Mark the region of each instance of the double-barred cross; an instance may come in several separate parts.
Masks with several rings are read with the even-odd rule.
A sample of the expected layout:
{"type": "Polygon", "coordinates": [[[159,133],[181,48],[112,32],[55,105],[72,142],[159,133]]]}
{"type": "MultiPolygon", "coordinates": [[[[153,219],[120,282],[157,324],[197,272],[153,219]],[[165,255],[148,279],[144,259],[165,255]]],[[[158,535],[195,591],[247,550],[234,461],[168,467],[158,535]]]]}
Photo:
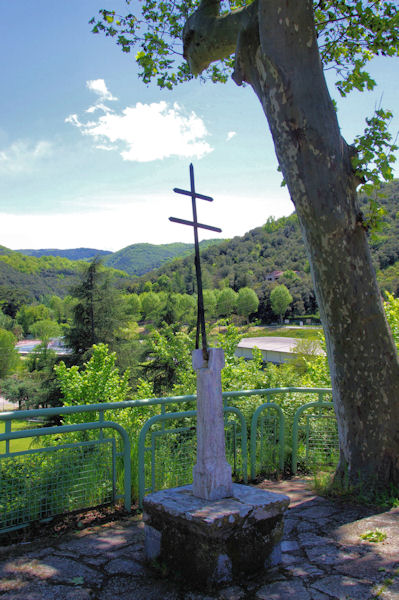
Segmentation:
{"type": "Polygon", "coordinates": [[[208,361],[208,352],[206,336],[204,307],[200,258],[198,236],[198,229],[200,228],[220,233],[222,230],[219,228],[203,224],[198,222],[197,217],[196,198],[210,202],[214,199],[202,194],[196,193],[195,189],[194,174],[194,169],[192,164],[190,164],[190,191],[174,188],[174,192],[185,195],[190,196],[192,201],[193,221],[185,220],[173,217],[168,218],[170,221],[185,225],[192,226],[194,230],[195,260],[198,299],[197,306],[197,319],[196,342],[196,349],[199,349],[199,337],[201,331],[202,345],[204,360],[208,361]]]}

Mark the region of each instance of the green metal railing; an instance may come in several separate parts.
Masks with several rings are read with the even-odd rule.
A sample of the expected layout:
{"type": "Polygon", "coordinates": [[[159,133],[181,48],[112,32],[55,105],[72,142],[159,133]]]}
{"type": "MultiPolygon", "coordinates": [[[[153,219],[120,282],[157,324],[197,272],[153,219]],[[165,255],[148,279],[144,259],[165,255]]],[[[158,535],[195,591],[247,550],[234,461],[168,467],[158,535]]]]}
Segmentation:
{"type": "MultiPolygon", "coordinates": [[[[156,463],[156,451],[155,442],[160,436],[181,435],[187,432],[193,433],[194,426],[175,427],[171,429],[161,429],[151,433],[152,427],[169,421],[173,422],[195,418],[198,411],[190,411],[167,413],[156,415],[148,420],[140,432],[138,446],[138,469],[139,491],[139,504],[141,508],[144,495],[148,492],[153,492],[164,486],[157,484],[158,479],[156,475],[157,470],[156,463]],[[146,454],[150,454],[150,484],[146,486],[146,454]],[[146,440],[150,432],[152,441],[146,447],[146,440]]],[[[226,443],[226,450],[227,460],[232,463],[233,475],[240,476],[247,484],[247,429],[245,420],[241,412],[235,407],[224,407],[224,413],[236,415],[240,423],[240,456],[241,460],[237,461],[238,449],[234,443],[232,449],[226,443]],[[239,461],[242,469],[237,469],[239,461]]],[[[174,487],[192,482],[192,468],[195,463],[195,441],[192,436],[189,456],[185,456],[184,469],[176,469],[176,464],[181,464],[181,460],[172,463],[174,467],[173,472],[178,477],[169,487],[174,487]]],[[[163,447],[161,453],[161,461],[164,466],[169,453],[163,447]]],[[[179,455],[181,452],[181,441],[179,447],[179,455]]],[[[225,427],[229,425],[225,420],[225,427]]]]}
{"type": "MultiPolygon", "coordinates": [[[[0,532],[22,527],[31,521],[122,499],[126,509],[130,511],[132,486],[137,488],[140,503],[145,493],[166,487],[190,483],[196,452],[196,410],[187,410],[187,403],[195,403],[196,395],[186,395],[161,398],[42,409],[14,411],[0,414],[0,422],[5,421],[5,431],[0,436],[0,532]],[[158,405],[161,413],[148,419],[136,436],[129,439],[129,432],[116,421],[119,410],[140,408],[140,412],[158,405]],[[82,413],[91,413],[90,422],[12,431],[14,421],[41,419],[57,416],[78,415],[82,413]],[[13,452],[12,441],[33,437],[38,447],[13,452]],[[101,493],[89,495],[86,490],[93,490],[97,484],[101,486],[101,493]],[[104,437],[105,430],[115,431],[113,436],[104,437]],[[112,419],[105,418],[106,412],[113,410],[112,419]],[[183,411],[175,411],[180,404],[185,404],[183,411]],[[95,438],[89,440],[90,432],[97,432],[95,438]],[[78,433],[87,439],[75,439],[78,433]],[[136,477],[132,481],[132,463],[136,477]]],[[[322,401],[332,390],[328,388],[274,388],[269,389],[243,390],[223,393],[226,437],[226,453],[235,477],[247,482],[248,466],[251,478],[265,472],[275,472],[283,469],[289,443],[292,438],[292,470],[296,473],[299,457],[301,461],[304,447],[307,464],[313,464],[314,453],[327,439],[321,424],[326,422],[325,410],[331,413],[332,403],[322,401]],[[290,401],[303,395],[318,394],[318,402],[307,403],[299,408],[294,415],[286,414],[279,404],[278,397],[289,394],[290,401]],[[251,423],[249,433],[246,422],[251,423]]]]}
{"type": "Polygon", "coordinates": [[[325,393],[319,393],[319,401],[308,403],[298,408],[295,414],[294,418],[292,434],[292,470],[293,474],[297,473],[299,457],[298,452],[300,434],[303,433],[302,437],[303,445],[305,450],[304,463],[309,466],[319,466],[323,465],[332,466],[338,461],[339,453],[339,444],[336,417],[334,411],[334,406],[332,402],[327,402],[322,399],[325,393]],[[301,418],[305,416],[305,423],[301,425],[301,418]]]}

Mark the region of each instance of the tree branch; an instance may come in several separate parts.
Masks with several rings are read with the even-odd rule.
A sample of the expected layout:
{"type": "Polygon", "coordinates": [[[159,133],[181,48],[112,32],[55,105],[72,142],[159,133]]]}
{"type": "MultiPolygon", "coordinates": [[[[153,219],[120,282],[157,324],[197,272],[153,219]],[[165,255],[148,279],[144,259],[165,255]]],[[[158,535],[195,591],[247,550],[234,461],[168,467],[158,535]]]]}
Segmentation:
{"type": "Polygon", "coordinates": [[[183,31],[183,55],[189,65],[192,74],[199,75],[213,62],[227,58],[235,52],[240,31],[248,26],[256,12],[257,1],[241,9],[220,16],[220,0],[202,0],[197,10],[188,18],[183,31]]]}

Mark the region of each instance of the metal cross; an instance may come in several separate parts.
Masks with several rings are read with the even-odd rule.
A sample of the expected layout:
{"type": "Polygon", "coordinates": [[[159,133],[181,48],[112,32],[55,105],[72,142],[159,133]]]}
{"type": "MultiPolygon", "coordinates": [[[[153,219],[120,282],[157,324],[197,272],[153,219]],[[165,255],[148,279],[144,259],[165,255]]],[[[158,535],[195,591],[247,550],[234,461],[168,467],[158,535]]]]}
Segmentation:
{"type": "Polygon", "coordinates": [[[190,164],[190,191],[183,190],[178,188],[174,188],[174,192],[185,195],[190,196],[192,200],[193,221],[189,221],[172,217],[169,218],[170,221],[186,225],[192,226],[194,230],[195,262],[198,295],[197,310],[196,350],[199,348],[199,336],[201,330],[202,348],[204,360],[208,361],[208,353],[206,336],[204,306],[203,299],[202,280],[199,249],[198,234],[198,228],[206,229],[220,233],[222,230],[219,228],[199,223],[197,219],[196,198],[212,202],[213,198],[195,192],[194,173],[194,169],[192,164],[190,164]]]}

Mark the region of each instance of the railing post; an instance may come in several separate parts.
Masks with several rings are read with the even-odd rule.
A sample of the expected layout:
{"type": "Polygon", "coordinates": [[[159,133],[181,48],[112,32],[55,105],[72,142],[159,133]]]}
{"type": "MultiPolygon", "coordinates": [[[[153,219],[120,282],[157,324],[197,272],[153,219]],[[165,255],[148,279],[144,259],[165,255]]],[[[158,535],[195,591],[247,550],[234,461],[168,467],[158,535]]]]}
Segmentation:
{"type": "MultiPolygon", "coordinates": [[[[11,432],[11,421],[9,420],[8,419],[5,423],[5,434],[10,434],[11,432]]],[[[5,441],[5,453],[7,456],[10,452],[10,441],[11,440],[7,439],[5,441]]]]}

